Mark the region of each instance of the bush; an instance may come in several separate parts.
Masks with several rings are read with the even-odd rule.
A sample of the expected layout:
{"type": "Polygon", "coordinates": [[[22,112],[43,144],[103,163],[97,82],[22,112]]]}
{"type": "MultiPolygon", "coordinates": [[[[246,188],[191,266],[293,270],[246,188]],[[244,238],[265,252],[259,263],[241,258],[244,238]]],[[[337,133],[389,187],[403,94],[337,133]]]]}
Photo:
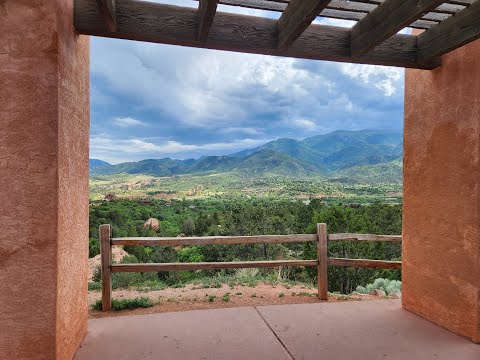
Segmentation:
{"type": "Polygon", "coordinates": [[[361,286],[357,286],[356,292],[363,294],[367,294],[374,290],[384,290],[387,295],[401,292],[401,285],[402,285],[401,281],[396,280],[392,280],[381,278],[377,278],[373,283],[369,284],[365,287],[361,286]]]}
{"type": "Polygon", "coordinates": [[[93,283],[94,282],[100,282],[101,280],[101,267],[99,264],[94,270],[92,278],[93,283]]]}
{"type": "MultiPolygon", "coordinates": [[[[152,307],[154,304],[150,299],[142,297],[143,298],[125,299],[118,299],[120,300],[114,299],[112,301],[112,310],[117,311],[123,310],[127,309],[144,308],[152,307]]],[[[102,310],[102,301],[98,300],[91,306],[96,310],[102,310]]]]}
{"type": "Polygon", "coordinates": [[[240,268],[242,269],[237,269],[235,272],[236,277],[242,279],[248,279],[256,277],[259,273],[259,269],[257,268],[240,268]]]}
{"type": "Polygon", "coordinates": [[[99,282],[89,282],[88,285],[88,290],[91,291],[101,290],[101,283],[99,282]]]}
{"type": "MultiPolygon", "coordinates": [[[[150,283],[158,281],[158,274],[154,272],[139,273],[135,272],[121,272],[117,273],[112,273],[112,285],[113,289],[123,288],[127,288],[131,286],[139,286],[145,283],[150,283]]],[[[122,259],[121,263],[123,264],[138,263],[138,259],[133,255],[127,255],[122,259]]]]}
{"type": "Polygon", "coordinates": [[[229,302],[230,298],[230,294],[229,293],[225,293],[222,297],[222,300],[225,302],[229,302]]]}

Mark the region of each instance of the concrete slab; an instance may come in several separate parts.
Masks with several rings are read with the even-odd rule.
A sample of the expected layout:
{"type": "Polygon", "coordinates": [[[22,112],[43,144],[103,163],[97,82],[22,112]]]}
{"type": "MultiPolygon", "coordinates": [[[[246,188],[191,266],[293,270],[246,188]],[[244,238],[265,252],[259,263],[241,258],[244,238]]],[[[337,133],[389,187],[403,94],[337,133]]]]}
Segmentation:
{"type": "Polygon", "coordinates": [[[385,359],[394,360],[417,359],[421,360],[440,359],[480,360],[480,345],[475,344],[402,309],[399,300],[374,301],[265,306],[257,308],[273,330],[295,359],[312,360],[324,359],[333,360],[358,359],[385,359]]]}
{"type": "Polygon", "coordinates": [[[242,360],[249,359],[291,360],[291,358],[254,308],[231,308],[229,309],[219,309],[131,316],[94,319],[89,321],[88,333],[74,359],[79,360],[90,360],[94,359],[111,360],[163,359],[161,360],[179,359],[183,360],[196,359],[242,360]]]}

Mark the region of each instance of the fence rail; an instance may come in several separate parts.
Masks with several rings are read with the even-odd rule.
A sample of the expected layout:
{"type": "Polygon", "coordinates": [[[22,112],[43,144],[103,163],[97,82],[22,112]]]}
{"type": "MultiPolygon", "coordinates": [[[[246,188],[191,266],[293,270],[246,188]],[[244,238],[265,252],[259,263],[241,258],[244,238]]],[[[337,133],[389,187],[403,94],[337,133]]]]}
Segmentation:
{"type": "Polygon", "coordinates": [[[102,311],[111,311],[112,272],[151,272],[197,270],[231,269],[244,268],[263,268],[287,266],[316,266],[318,278],[318,295],[321,300],[328,300],[328,266],[394,269],[401,269],[401,261],[393,261],[362,259],[329,258],[327,254],[328,241],[372,241],[401,242],[403,238],[399,235],[348,234],[328,234],[326,224],[317,224],[317,234],[311,234],[242,236],[186,237],[182,238],[162,237],[140,237],[112,238],[111,224],[100,225],[99,233],[100,237],[102,290],[102,311]],[[260,261],[222,262],[176,263],[149,263],[127,264],[112,264],[112,245],[142,246],[173,246],[246,244],[290,243],[308,242],[317,242],[317,259],[311,260],[282,260],[260,261]]]}

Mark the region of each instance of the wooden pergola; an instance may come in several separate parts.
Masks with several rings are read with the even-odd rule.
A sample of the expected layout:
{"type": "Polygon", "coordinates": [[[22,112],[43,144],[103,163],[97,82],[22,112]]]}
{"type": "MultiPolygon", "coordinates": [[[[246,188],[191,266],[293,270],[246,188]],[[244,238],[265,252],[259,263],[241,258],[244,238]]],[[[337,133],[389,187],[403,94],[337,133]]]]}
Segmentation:
{"type": "Polygon", "coordinates": [[[301,58],[426,69],[433,69],[441,65],[441,56],[480,37],[480,0],[452,0],[448,1],[430,0],[212,0],[198,0],[198,9],[136,0],[75,0],[74,21],[76,30],[81,34],[232,51],[301,58]],[[216,11],[219,4],[282,12],[279,19],[249,16],[216,11]],[[351,29],[311,23],[318,17],[322,17],[357,21],[351,29]],[[426,30],[418,35],[397,34],[406,27],[426,30]]]}

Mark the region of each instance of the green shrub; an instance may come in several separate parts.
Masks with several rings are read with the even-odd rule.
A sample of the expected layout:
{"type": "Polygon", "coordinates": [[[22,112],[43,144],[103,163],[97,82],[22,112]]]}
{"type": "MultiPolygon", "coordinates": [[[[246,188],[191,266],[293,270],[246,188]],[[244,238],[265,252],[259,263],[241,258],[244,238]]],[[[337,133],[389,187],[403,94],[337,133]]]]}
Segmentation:
{"type": "Polygon", "coordinates": [[[387,295],[401,292],[401,287],[402,283],[398,280],[392,280],[381,278],[377,278],[373,283],[369,284],[365,287],[361,286],[357,286],[355,291],[362,294],[367,294],[374,290],[384,290],[387,295]]]}
{"type": "Polygon", "coordinates": [[[259,269],[257,268],[240,268],[242,269],[237,269],[235,272],[236,277],[238,278],[245,279],[250,279],[256,277],[259,273],[259,269]]]}
{"type": "Polygon", "coordinates": [[[88,285],[88,290],[90,291],[94,291],[101,290],[101,283],[97,282],[89,282],[88,285]]]}
{"type": "Polygon", "coordinates": [[[225,293],[222,297],[222,300],[225,302],[229,302],[230,298],[230,294],[229,293],[225,293]]]}
{"type": "Polygon", "coordinates": [[[208,298],[208,302],[213,302],[216,298],[216,296],[214,295],[209,295],[208,298]]]}
{"type": "MultiPolygon", "coordinates": [[[[125,299],[112,299],[112,310],[117,311],[128,309],[143,308],[153,307],[154,303],[150,299],[142,297],[143,298],[125,299]]],[[[91,306],[96,310],[102,310],[102,300],[98,300],[91,306]]]]}
{"type": "Polygon", "coordinates": [[[93,273],[92,280],[94,282],[100,282],[101,280],[101,266],[99,265],[97,266],[96,266],[93,273]]]}

